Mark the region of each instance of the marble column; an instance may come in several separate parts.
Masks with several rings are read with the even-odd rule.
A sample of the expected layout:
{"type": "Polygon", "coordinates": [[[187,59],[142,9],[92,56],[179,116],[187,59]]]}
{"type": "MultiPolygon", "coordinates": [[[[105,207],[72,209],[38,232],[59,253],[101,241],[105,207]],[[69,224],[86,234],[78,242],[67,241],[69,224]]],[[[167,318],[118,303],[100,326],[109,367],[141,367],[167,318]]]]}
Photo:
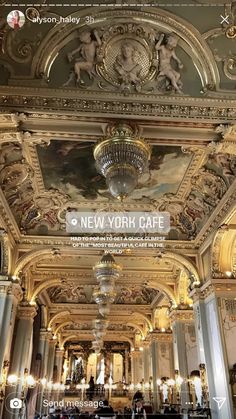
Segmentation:
{"type": "Polygon", "coordinates": [[[158,388],[157,383],[159,367],[158,362],[158,341],[155,336],[152,332],[151,339],[151,345],[150,350],[151,348],[152,364],[152,375],[151,373],[152,379],[152,383],[153,389],[152,387],[153,407],[155,413],[159,408],[160,402],[158,388]]]}
{"type": "Polygon", "coordinates": [[[125,383],[128,384],[129,382],[129,353],[128,349],[125,349],[125,375],[124,373],[125,379],[125,383]]]}
{"type": "MultiPolygon", "coordinates": [[[[38,353],[41,357],[41,363],[40,374],[39,379],[45,379],[45,377],[48,381],[47,369],[48,367],[49,347],[49,342],[52,336],[51,332],[49,332],[45,329],[41,329],[40,331],[40,335],[38,353]]],[[[37,395],[36,412],[39,414],[43,413],[42,412],[42,407],[45,388],[44,387],[41,383],[38,384],[37,395]]]]}
{"type": "Polygon", "coordinates": [[[16,334],[13,351],[12,360],[9,373],[17,376],[21,381],[16,387],[9,388],[8,396],[6,402],[6,409],[5,413],[4,418],[18,419],[20,416],[22,411],[18,409],[14,409],[14,410],[10,408],[10,400],[15,397],[21,399],[25,399],[25,390],[22,385],[23,380],[26,372],[30,370],[32,353],[33,322],[36,314],[36,310],[35,307],[31,306],[26,303],[19,306],[17,312],[18,321],[16,330],[16,334]]]}
{"type": "Polygon", "coordinates": [[[136,385],[142,381],[142,371],[140,368],[140,362],[142,358],[142,351],[141,353],[139,349],[133,349],[135,350],[131,351],[131,371],[132,381],[134,385],[136,385]]]}
{"type": "Polygon", "coordinates": [[[188,408],[190,399],[189,389],[187,381],[189,373],[188,370],[187,356],[185,334],[185,324],[193,321],[193,310],[173,310],[170,315],[171,320],[172,324],[173,334],[173,340],[174,362],[174,367],[176,372],[176,376],[180,376],[183,380],[183,382],[180,386],[181,394],[181,402],[182,408],[188,408]]]}
{"type": "Polygon", "coordinates": [[[194,302],[194,307],[198,346],[199,362],[206,365],[207,376],[209,391],[209,401],[212,415],[212,419],[224,419],[226,418],[233,419],[235,416],[233,408],[231,388],[229,382],[229,369],[226,351],[226,347],[223,330],[223,326],[219,308],[220,298],[229,295],[229,290],[227,290],[227,281],[220,280],[220,286],[217,285],[217,280],[213,279],[200,288],[202,289],[193,290],[191,296],[194,302]],[[226,399],[220,409],[215,399],[218,397],[226,399]]]}
{"type": "MultiPolygon", "coordinates": [[[[5,376],[8,373],[11,347],[16,315],[17,305],[22,295],[21,288],[19,284],[15,284],[6,277],[0,274],[0,377],[4,372],[5,376]]],[[[0,405],[0,418],[2,418],[3,412],[3,402],[0,405]]],[[[3,390],[3,396],[5,391],[3,390]]]]}
{"type": "Polygon", "coordinates": [[[55,351],[55,361],[54,363],[56,367],[56,371],[55,382],[57,383],[62,382],[62,371],[64,355],[64,350],[57,348],[55,351]]]}
{"type": "MultiPolygon", "coordinates": [[[[62,369],[64,357],[64,350],[62,350],[58,348],[55,349],[54,366],[55,367],[53,381],[55,383],[62,383],[62,369]]],[[[58,401],[62,398],[60,396],[61,394],[61,390],[59,389],[55,392],[54,393],[54,400],[58,401]]]]}
{"type": "Polygon", "coordinates": [[[10,352],[13,334],[16,314],[17,305],[22,295],[21,288],[19,284],[15,284],[10,281],[2,281],[0,275],[0,338],[0,374],[2,373],[2,369],[4,362],[10,360],[10,352]]]}
{"type": "Polygon", "coordinates": [[[56,341],[54,339],[50,339],[49,344],[48,359],[47,368],[47,372],[48,380],[49,382],[53,380],[53,370],[54,366],[55,352],[56,341]]]}
{"type": "Polygon", "coordinates": [[[152,375],[150,372],[151,368],[150,363],[150,342],[145,340],[145,341],[142,342],[143,348],[143,363],[144,377],[143,375],[144,381],[145,383],[149,383],[150,376],[152,375]]]}

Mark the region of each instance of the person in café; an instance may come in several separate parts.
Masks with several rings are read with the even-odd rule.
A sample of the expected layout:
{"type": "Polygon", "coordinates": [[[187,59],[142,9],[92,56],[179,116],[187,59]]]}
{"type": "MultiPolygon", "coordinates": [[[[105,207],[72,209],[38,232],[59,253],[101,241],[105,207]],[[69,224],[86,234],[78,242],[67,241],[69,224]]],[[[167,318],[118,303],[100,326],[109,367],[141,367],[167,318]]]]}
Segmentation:
{"type": "Polygon", "coordinates": [[[147,419],[147,417],[145,409],[144,409],[142,400],[137,400],[135,404],[135,406],[132,413],[132,419],[147,419]]]}

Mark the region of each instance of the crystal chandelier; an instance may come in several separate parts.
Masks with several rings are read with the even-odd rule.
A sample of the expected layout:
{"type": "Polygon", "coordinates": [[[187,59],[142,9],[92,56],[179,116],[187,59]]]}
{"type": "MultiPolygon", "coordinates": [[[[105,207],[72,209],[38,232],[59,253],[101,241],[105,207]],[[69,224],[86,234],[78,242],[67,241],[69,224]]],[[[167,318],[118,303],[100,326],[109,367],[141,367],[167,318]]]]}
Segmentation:
{"type": "Polygon", "coordinates": [[[107,253],[102,257],[101,261],[96,264],[93,269],[98,282],[99,282],[99,291],[95,291],[93,295],[95,301],[98,305],[99,309],[99,313],[105,316],[109,314],[110,310],[110,306],[114,301],[116,296],[115,285],[115,281],[120,275],[122,269],[120,265],[116,264],[115,260],[111,254],[107,253]]]}
{"type": "Polygon", "coordinates": [[[102,331],[106,330],[109,324],[109,321],[102,316],[100,315],[93,321],[94,329],[101,331],[102,331]]]}
{"type": "Polygon", "coordinates": [[[97,170],[106,178],[107,185],[112,196],[122,201],[126,197],[131,194],[137,185],[140,176],[147,171],[149,162],[151,155],[151,148],[142,138],[136,138],[134,131],[131,126],[124,124],[119,124],[111,129],[110,135],[97,144],[94,149],[94,156],[96,163],[97,170]]]}
{"type": "Polygon", "coordinates": [[[116,295],[115,285],[115,281],[120,275],[121,270],[121,266],[117,264],[111,254],[107,253],[102,258],[93,268],[96,278],[99,284],[99,289],[93,292],[93,297],[98,306],[99,314],[93,322],[93,334],[96,340],[92,341],[92,349],[98,354],[101,350],[103,346],[103,337],[105,336],[106,332],[109,322],[106,317],[110,312],[110,305],[114,302],[116,295]]]}

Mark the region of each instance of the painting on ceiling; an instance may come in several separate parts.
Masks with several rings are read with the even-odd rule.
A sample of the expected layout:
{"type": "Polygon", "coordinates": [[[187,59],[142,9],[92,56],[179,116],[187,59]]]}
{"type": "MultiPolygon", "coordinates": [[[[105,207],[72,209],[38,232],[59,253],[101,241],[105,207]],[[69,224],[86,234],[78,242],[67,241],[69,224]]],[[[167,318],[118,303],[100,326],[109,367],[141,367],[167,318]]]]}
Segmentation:
{"type": "MultiPolygon", "coordinates": [[[[48,295],[52,303],[72,303],[89,304],[93,304],[94,302],[93,296],[94,286],[89,285],[81,286],[76,286],[75,284],[67,282],[61,286],[55,286],[48,289],[48,295]]],[[[159,293],[159,291],[154,289],[144,288],[140,286],[125,287],[117,286],[117,295],[115,301],[116,304],[139,304],[146,305],[151,304],[159,293]]]]}
{"type": "Polygon", "coordinates": [[[82,303],[80,304],[92,303],[92,296],[94,288],[91,286],[77,286],[71,283],[67,282],[67,284],[60,286],[51,287],[48,291],[48,294],[50,299],[52,303],[82,303]]]}
{"type": "Polygon", "coordinates": [[[159,293],[159,291],[154,289],[144,288],[140,286],[133,286],[128,288],[126,287],[117,287],[117,296],[115,302],[117,304],[137,304],[144,305],[151,304],[155,298],[159,293]]]}
{"type": "MultiPolygon", "coordinates": [[[[89,200],[105,201],[113,199],[107,189],[105,180],[97,171],[93,155],[93,143],[63,141],[57,140],[53,140],[48,147],[43,148],[39,146],[37,148],[44,184],[46,189],[54,188],[58,189],[66,194],[75,202],[79,202],[89,200]]],[[[150,170],[141,178],[138,186],[129,199],[134,201],[149,199],[157,199],[167,193],[176,194],[181,183],[184,177],[191,160],[191,156],[182,152],[181,147],[175,146],[166,146],[154,145],[152,149],[152,155],[150,163],[150,170]]]]}
{"type": "MultiPolygon", "coordinates": [[[[40,235],[65,235],[65,213],[68,208],[77,208],[96,209],[105,208],[107,203],[116,203],[107,190],[104,178],[97,173],[93,156],[93,143],[77,142],[53,140],[47,147],[36,146],[40,164],[41,172],[38,164],[32,165],[32,161],[36,162],[34,150],[32,160],[26,161],[22,146],[18,144],[3,144],[1,150],[0,173],[0,186],[21,232],[25,234],[40,235]]],[[[235,181],[236,169],[236,159],[234,155],[216,153],[210,154],[206,152],[205,159],[202,159],[202,150],[197,158],[193,153],[183,153],[180,146],[167,146],[153,145],[149,172],[142,177],[139,184],[131,196],[126,200],[128,209],[137,208],[143,204],[148,211],[157,208],[161,211],[169,211],[171,216],[171,228],[168,238],[172,240],[194,239],[198,234],[226,193],[235,181]],[[199,162],[198,170],[192,171],[199,162]]]]}

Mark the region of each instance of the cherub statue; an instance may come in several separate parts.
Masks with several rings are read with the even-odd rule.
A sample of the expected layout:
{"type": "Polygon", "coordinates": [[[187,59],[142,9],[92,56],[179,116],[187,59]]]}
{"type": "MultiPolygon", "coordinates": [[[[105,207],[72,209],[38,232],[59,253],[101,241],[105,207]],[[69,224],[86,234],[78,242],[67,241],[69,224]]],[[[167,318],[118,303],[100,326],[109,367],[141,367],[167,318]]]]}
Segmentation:
{"type": "MultiPolygon", "coordinates": [[[[92,33],[89,29],[80,34],[79,38],[81,42],[78,48],[77,48],[70,53],[68,53],[68,59],[70,63],[78,53],[80,57],[75,59],[74,70],[76,77],[78,83],[81,79],[81,69],[87,72],[91,79],[94,71],[94,67],[96,56],[96,50],[98,46],[102,43],[97,31],[95,29],[92,33]],[[94,35],[95,39],[93,39],[92,34],[94,35]]],[[[69,78],[67,82],[62,86],[67,87],[74,78],[74,73],[72,73],[69,78]]]]}
{"type": "Polygon", "coordinates": [[[117,56],[114,64],[114,68],[117,73],[122,86],[125,87],[131,84],[137,85],[140,81],[140,74],[142,67],[135,58],[135,54],[136,50],[133,44],[129,41],[125,41],[121,46],[121,53],[117,56]]]}
{"type": "Polygon", "coordinates": [[[158,65],[159,63],[158,72],[158,78],[161,76],[165,76],[169,80],[171,85],[177,92],[181,93],[181,89],[183,85],[180,79],[180,73],[172,67],[171,59],[173,59],[177,62],[179,70],[183,68],[183,65],[180,60],[176,55],[174,50],[177,46],[178,41],[177,37],[173,34],[169,34],[166,39],[166,40],[162,45],[165,35],[166,34],[162,34],[159,39],[155,46],[156,51],[160,53],[159,54],[158,65]]]}

